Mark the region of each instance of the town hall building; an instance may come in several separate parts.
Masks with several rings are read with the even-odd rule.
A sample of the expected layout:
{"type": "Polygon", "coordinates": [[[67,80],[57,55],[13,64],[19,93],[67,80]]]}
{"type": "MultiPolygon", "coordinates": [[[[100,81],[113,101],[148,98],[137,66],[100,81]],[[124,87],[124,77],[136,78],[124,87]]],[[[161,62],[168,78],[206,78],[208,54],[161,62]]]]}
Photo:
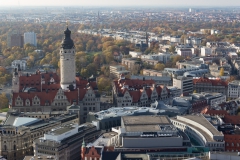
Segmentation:
{"type": "Polygon", "coordinates": [[[85,112],[89,111],[96,112],[100,111],[100,96],[98,93],[98,89],[96,81],[96,78],[84,79],[76,75],[75,58],[75,48],[73,40],[71,38],[71,31],[67,28],[64,32],[65,36],[62,42],[60,50],[60,76],[55,73],[49,72],[42,73],[38,71],[34,74],[22,75],[20,67],[15,69],[13,73],[12,86],[12,99],[11,108],[20,112],[43,112],[62,111],[66,111],[67,107],[73,104],[78,105],[83,107],[85,112]]]}

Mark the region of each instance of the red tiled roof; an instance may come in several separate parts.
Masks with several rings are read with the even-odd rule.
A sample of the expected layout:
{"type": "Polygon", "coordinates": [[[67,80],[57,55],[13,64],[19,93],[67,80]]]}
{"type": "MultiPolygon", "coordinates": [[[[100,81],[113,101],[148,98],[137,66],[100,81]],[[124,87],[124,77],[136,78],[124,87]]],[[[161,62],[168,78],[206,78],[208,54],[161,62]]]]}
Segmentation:
{"type": "Polygon", "coordinates": [[[213,85],[211,86],[223,86],[227,87],[228,86],[228,82],[218,79],[209,79],[205,77],[202,77],[198,79],[193,79],[193,84],[202,83],[209,83],[213,85]]]}
{"type": "Polygon", "coordinates": [[[224,110],[206,110],[208,111],[204,114],[215,115],[225,115],[223,116],[228,115],[228,112],[224,110]]]}
{"type": "Polygon", "coordinates": [[[146,80],[132,79],[122,79],[118,82],[123,85],[128,85],[129,87],[138,88],[140,89],[141,88],[145,85],[151,86],[156,83],[152,80],[146,80]]]}
{"type": "MultiPolygon", "coordinates": [[[[148,80],[130,79],[120,79],[122,80],[117,80],[113,81],[114,86],[115,86],[117,94],[118,93],[120,93],[124,95],[127,90],[130,94],[133,100],[133,103],[137,103],[140,99],[143,91],[143,89],[145,86],[149,86],[151,87],[146,87],[145,91],[148,96],[148,98],[150,98],[154,89],[152,85],[156,83],[152,80],[148,80]],[[124,86],[128,86],[128,88],[133,88],[133,90],[125,88],[122,87],[124,86]]],[[[161,97],[162,89],[165,87],[163,86],[156,86],[156,91],[159,97],[160,95],[161,97]]],[[[170,93],[169,89],[167,88],[166,88],[168,93],[170,93]]]]}
{"type": "Polygon", "coordinates": [[[141,96],[141,92],[139,91],[132,91],[130,92],[129,92],[132,98],[132,102],[135,103],[139,102],[141,96]]]}
{"type": "MultiPolygon", "coordinates": [[[[13,93],[12,104],[13,108],[15,105],[15,101],[18,96],[22,99],[25,107],[25,103],[26,99],[30,99],[30,107],[32,104],[32,100],[36,95],[40,100],[40,105],[44,107],[47,100],[51,105],[56,95],[56,94],[61,87],[60,85],[60,81],[59,76],[55,73],[37,73],[39,74],[35,74],[27,76],[21,76],[19,77],[20,81],[20,88],[19,93],[13,93]],[[37,92],[32,92],[28,93],[24,92],[20,92],[22,91],[24,87],[31,87],[35,88],[39,91],[37,92]],[[47,82],[50,82],[51,78],[53,78],[55,82],[54,84],[50,84],[47,82]],[[45,84],[41,84],[41,78],[43,77],[45,81],[45,84]]],[[[97,84],[94,80],[94,82],[89,82],[85,79],[81,79],[80,77],[76,77],[76,84],[78,89],[77,89],[73,91],[64,92],[67,98],[70,103],[73,103],[73,99],[74,100],[78,101],[78,99],[81,100],[83,99],[89,87],[94,89],[97,88],[97,84]]]]}
{"type": "MultiPolygon", "coordinates": [[[[40,104],[41,106],[45,106],[45,102],[47,101],[51,104],[54,100],[55,97],[57,93],[57,91],[51,91],[47,92],[40,92],[26,93],[28,92],[13,93],[12,104],[13,107],[15,107],[15,101],[18,97],[19,96],[23,101],[25,107],[25,102],[28,98],[30,101],[30,107],[32,104],[32,100],[36,95],[40,100],[40,104]]],[[[76,103],[79,100],[81,101],[84,97],[88,89],[79,89],[79,92],[77,88],[76,90],[72,91],[64,92],[65,97],[66,96],[69,103],[72,104],[75,99],[76,103]],[[79,94],[79,98],[78,97],[79,94]]]]}
{"type": "MultiPolygon", "coordinates": [[[[51,78],[53,78],[56,84],[59,84],[60,82],[59,76],[55,73],[39,73],[41,74],[37,73],[39,74],[34,74],[27,76],[20,76],[19,79],[20,90],[21,90],[25,87],[32,87],[37,88],[40,92],[41,90],[41,82],[42,76],[45,82],[45,84],[49,84],[47,83],[50,82],[51,78]]],[[[55,89],[57,89],[56,87],[55,89]]]]}
{"type": "Polygon", "coordinates": [[[150,99],[152,92],[152,88],[147,88],[149,89],[145,89],[146,93],[150,99]]]}
{"type": "Polygon", "coordinates": [[[87,79],[83,79],[80,77],[76,77],[75,80],[76,78],[76,82],[77,88],[83,89],[87,87],[86,86],[89,84],[89,87],[90,85],[93,89],[96,88],[97,88],[97,83],[94,81],[87,82],[89,81],[87,79]]]}
{"type": "Polygon", "coordinates": [[[53,91],[51,92],[47,92],[49,93],[43,92],[37,92],[31,93],[23,92],[17,93],[13,93],[12,101],[12,105],[14,108],[15,104],[15,100],[19,97],[18,96],[23,100],[23,105],[25,106],[26,104],[25,103],[28,98],[30,101],[30,106],[34,105],[32,104],[32,100],[36,95],[40,100],[40,104],[41,106],[45,106],[45,102],[47,101],[51,104],[53,101],[56,95],[57,91],[53,91]]]}
{"type": "Polygon", "coordinates": [[[230,123],[235,125],[240,124],[240,116],[236,115],[225,115],[224,120],[225,123],[230,123]]]}

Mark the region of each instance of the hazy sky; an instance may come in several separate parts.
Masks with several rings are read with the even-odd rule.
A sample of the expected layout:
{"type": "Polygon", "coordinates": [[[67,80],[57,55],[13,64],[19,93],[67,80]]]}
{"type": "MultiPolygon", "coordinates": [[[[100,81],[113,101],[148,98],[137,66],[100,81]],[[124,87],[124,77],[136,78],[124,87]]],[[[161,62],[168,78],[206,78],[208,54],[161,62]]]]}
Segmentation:
{"type": "Polygon", "coordinates": [[[236,6],[240,6],[240,0],[0,0],[0,6],[19,6],[17,5],[24,6],[75,6],[121,6],[171,6],[182,6],[180,7],[187,6],[236,6]]]}

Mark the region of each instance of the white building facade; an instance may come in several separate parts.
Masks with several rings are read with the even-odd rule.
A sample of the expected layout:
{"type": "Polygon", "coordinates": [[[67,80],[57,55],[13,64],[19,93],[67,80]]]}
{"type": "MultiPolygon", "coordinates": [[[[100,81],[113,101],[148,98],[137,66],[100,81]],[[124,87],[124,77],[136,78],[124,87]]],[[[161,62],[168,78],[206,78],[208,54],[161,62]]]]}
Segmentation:
{"type": "Polygon", "coordinates": [[[234,80],[236,81],[229,82],[228,87],[228,97],[233,98],[239,98],[240,96],[240,81],[234,80]]]}
{"type": "Polygon", "coordinates": [[[129,54],[130,55],[134,58],[137,58],[141,56],[142,54],[143,53],[139,52],[130,51],[129,54]]]}
{"type": "Polygon", "coordinates": [[[14,68],[18,68],[19,66],[21,70],[26,70],[27,62],[24,60],[15,60],[11,63],[11,67],[14,68]]]}
{"type": "Polygon", "coordinates": [[[35,46],[37,46],[37,42],[36,33],[32,32],[27,32],[25,33],[24,34],[24,44],[31,44],[35,46]]]}
{"type": "Polygon", "coordinates": [[[201,56],[205,57],[206,56],[210,56],[212,53],[212,49],[207,47],[202,47],[201,50],[201,56]]]}

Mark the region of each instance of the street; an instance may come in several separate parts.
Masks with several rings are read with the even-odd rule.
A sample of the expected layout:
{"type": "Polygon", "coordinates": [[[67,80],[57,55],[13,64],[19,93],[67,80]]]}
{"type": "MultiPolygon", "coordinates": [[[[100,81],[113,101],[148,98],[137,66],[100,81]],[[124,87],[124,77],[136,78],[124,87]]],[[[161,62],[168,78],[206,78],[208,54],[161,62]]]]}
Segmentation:
{"type": "Polygon", "coordinates": [[[2,112],[4,113],[0,113],[0,120],[5,120],[6,118],[6,116],[7,112],[2,112]]]}

